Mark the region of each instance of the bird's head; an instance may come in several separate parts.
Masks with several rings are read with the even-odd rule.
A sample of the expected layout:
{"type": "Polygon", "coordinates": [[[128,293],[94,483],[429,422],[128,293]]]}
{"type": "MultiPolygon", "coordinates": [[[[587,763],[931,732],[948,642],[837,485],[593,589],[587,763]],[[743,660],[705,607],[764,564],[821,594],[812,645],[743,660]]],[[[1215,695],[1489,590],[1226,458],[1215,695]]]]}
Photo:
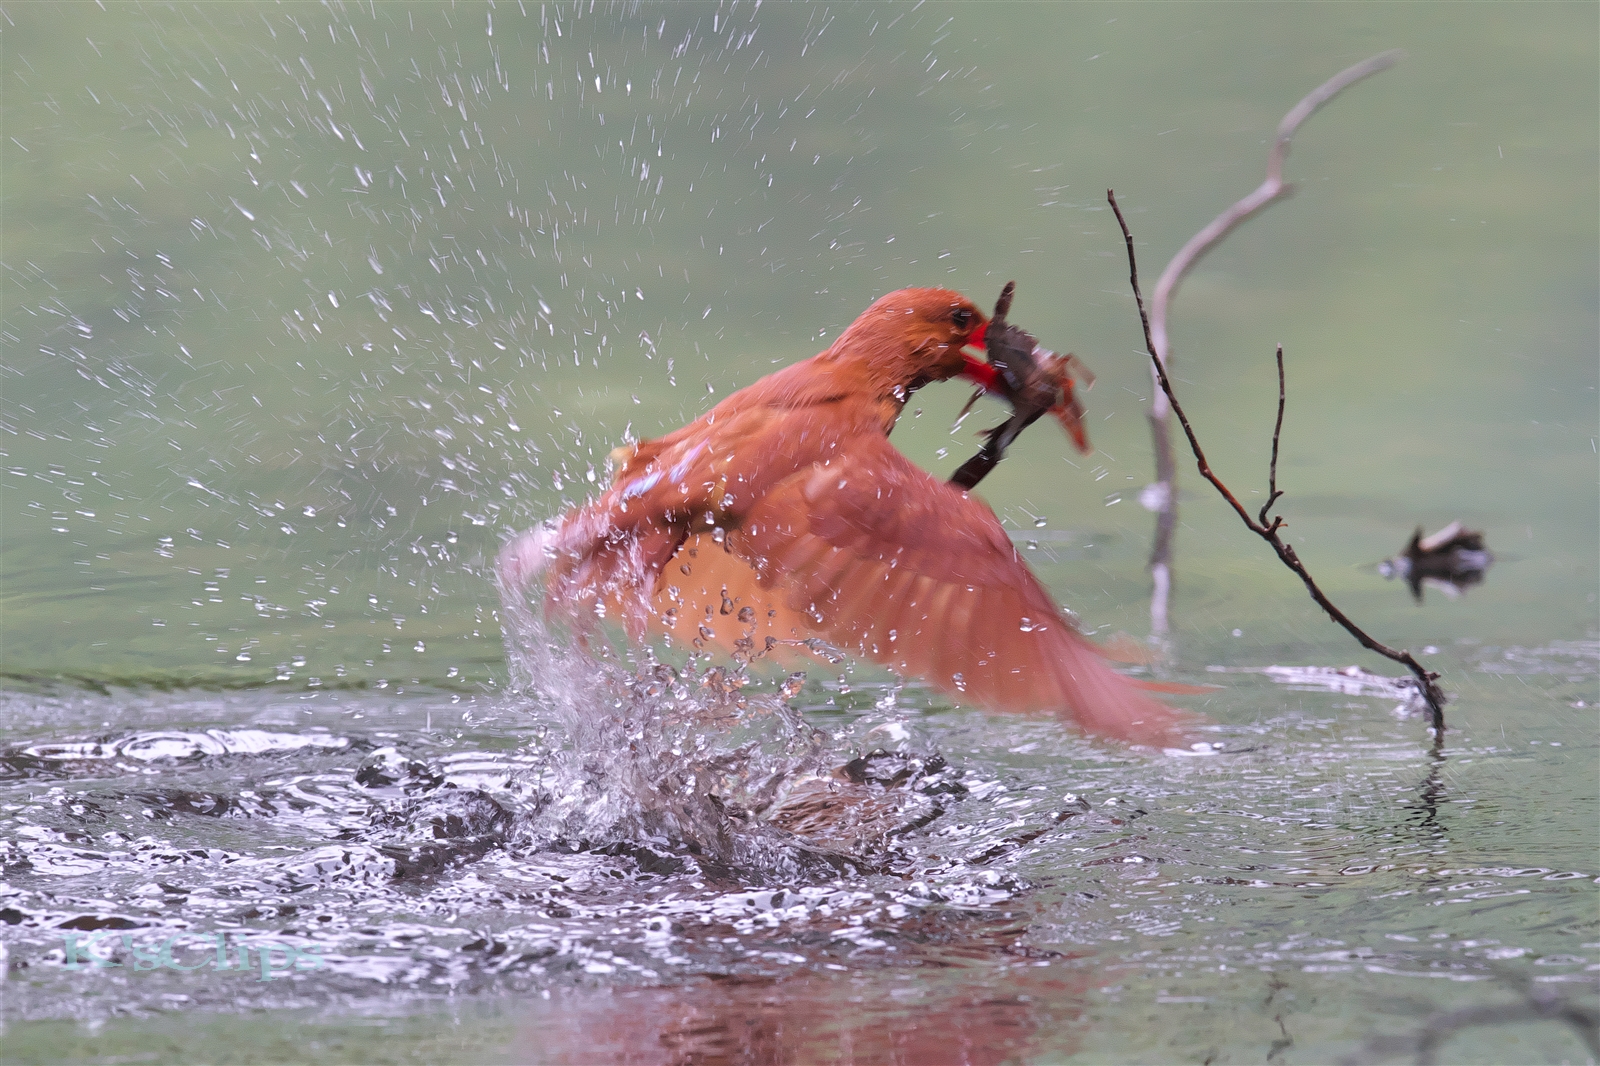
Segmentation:
{"type": "Polygon", "coordinates": [[[910,393],[931,382],[960,377],[976,384],[984,392],[1004,400],[1027,421],[1047,411],[1059,420],[1081,452],[1091,451],[1082,419],[1083,407],[1074,392],[1075,376],[1087,387],[1094,377],[1073,355],[1064,356],[1038,348],[1031,335],[1005,323],[1015,283],[1006,284],[992,320],[958,292],[936,288],[911,288],[894,291],[878,299],[841,334],[827,354],[836,359],[856,363],[864,369],[876,394],[903,404],[910,393]],[[995,331],[998,351],[991,347],[989,360],[980,359],[967,349],[987,347],[991,329],[995,331]]]}
{"type": "Polygon", "coordinates": [[[983,373],[987,366],[963,350],[968,346],[982,347],[989,319],[971,301],[955,291],[933,288],[911,288],[894,291],[878,299],[839,336],[829,351],[834,357],[863,364],[878,391],[902,399],[927,383],[970,373],[972,367],[983,373]]]}

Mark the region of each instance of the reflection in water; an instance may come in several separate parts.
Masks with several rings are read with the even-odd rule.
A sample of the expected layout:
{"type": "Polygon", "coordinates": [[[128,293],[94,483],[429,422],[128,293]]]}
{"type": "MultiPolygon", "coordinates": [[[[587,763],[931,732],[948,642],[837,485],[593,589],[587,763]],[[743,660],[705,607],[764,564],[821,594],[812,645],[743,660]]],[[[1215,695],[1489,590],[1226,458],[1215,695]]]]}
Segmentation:
{"type": "MultiPolygon", "coordinates": [[[[1410,738],[1329,734],[1327,720],[1278,718],[1266,729],[1218,729],[1225,755],[1154,759],[1067,738],[1055,724],[885,705],[868,689],[850,718],[825,709],[846,693],[798,685],[784,697],[699,683],[693,670],[611,665],[581,688],[609,718],[586,726],[593,747],[553,741],[566,710],[520,694],[508,732],[445,732],[393,719],[361,728],[380,708],[373,695],[341,694],[336,718],[274,693],[211,698],[212,726],[178,726],[197,706],[167,695],[149,701],[164,730],[98,731],[106,699],[65,695],[12,702],[7,720],[38,714],[35,737],[0,747],[0,936],[13,972],[2,1007],[7,1022],[157,1011],[267,1009],[461,996],[519,997],[517,1061],[1004,1061],[1108,1054],[1128,1012],[1159,1004],[1172,1024],[1138,1045],[1153,1058],[1206,1039],[1185,1030],[1187,1003],[1253,1017],[1269,974],[1326,984],[1345,972],[1401,989],[1431,978],[1479,982],[1505,960],[1536,959],[1541,979],[1584,980],[1594,872],[1525,863],[1526,841],[1476,829],[1474,772],[1527,758],[1469,744],[1430,765],[1417,809],[1418,749],[1410,738]],[[177,936],[296,951],[321,963],[261,981],[215,970],[136,972],[131,964],[177,936]],[[68,969],[65,936],[90,937],[114,967],[68,969]]],[[[1325,690],[1300,694],[1313,707],[1352,696],[1325,690]]]]}
{"type": "MultiPolygon", "coordinates": [[[[1088,977],[1082,971],[1019,960],[981,984],[960,980],[961,973],[942,974],[911,967],[889,982],[844,973],[812,974],[782,979],[734,977],[693,982],[674,988],[618,989],[596,993],[572,992],[530,1004],[511,1054],[516,1059],[547,1062],[711,1064],[716,1063],[778,1064],[826,1062],[918,1066],[951,1063],[985,1064],[1024,1061],[1038,1055],[1045,1041],[1053,1058],[1076,1051],[1072,1032],[1081,1022],[1088,977]]],[[[997,944],[981,944],[987,950],[1004,949],[997,944]]]]}
{"type": "Polygon", "coordinates": [[[1418,799],[1415,805],[1421,816],[1413,820],[1415,826],[1436,835],[1444,834],[1448,830],[1439,822],[1439,810],[1441,803],[1446,802],[1447,791],[1442,776],[1448,757],[1440,745],[1436,744],[1428,754],[1428,770],[1424,778],[1417,788],[1418,799]]]}
{"type": "MultiPolygon", "coordinates": [[[[1413,1010],[1425,1019],[1411,1031],[1400,1035],[1382,1034],[1368,1039],[1357,1053],[1341,1061],[1354,1066],[1394,1061],[1403,1056],[1422,1066],[1428,1066],[1440,1060],[1440,1052],[1470,1030],[1550,1020],[1563,1025],[1587,1047],[1590,1063],[1600,1059],[1600,1012],[1570,999],[1551,988],[1538,986],[1521,975],[1505,970],[1496,976],[1519,995],[1517,1000],[1481,1003],[1453,1010],[1441,1010],[1423,999],[1413,1004],[1413,1010]]],[[[1451,1050],[1460,1056],[1464,1041],[1451,1050]]],[[[1531,1053],[1527,1060],[1536,1061],[1531,1053]]],[[[1571,1061],[1562,1055],[1561,1061],[1571,1061]]]]}

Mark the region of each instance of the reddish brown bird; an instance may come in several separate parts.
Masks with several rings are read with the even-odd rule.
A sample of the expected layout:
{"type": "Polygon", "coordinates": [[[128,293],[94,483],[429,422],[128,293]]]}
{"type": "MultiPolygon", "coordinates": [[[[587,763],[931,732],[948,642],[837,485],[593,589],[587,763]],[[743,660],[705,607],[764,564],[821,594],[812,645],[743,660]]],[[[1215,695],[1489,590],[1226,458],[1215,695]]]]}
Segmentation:
{"type": "Polygon", "coordinates": [[[1021,558],[992,510],[982,500],[915,467],[888,439],[909,395],[923,385],[961,376],[993,389],[996,371],[962,349],[982,345],[989,322],[973,303],[953,291],[926,288],[895,291],[876,301],[826,350],[731,395],[694,422],[666,436],[616,450],[613,483],[596,499],[511,541],[499,554],[498,569],[504,595],[520,597],[530,578],[543,575],[545,613],[585,630],[597,617],[619,617],[636,638],[654,627],[708,644],[822,641],[931,683],[958,700],[999,711],[1050,711],[1095,734],[1148,745],[1176,742],[1181,717],[1108,666],[1101,652],[1067,620],[1021,558]]]}

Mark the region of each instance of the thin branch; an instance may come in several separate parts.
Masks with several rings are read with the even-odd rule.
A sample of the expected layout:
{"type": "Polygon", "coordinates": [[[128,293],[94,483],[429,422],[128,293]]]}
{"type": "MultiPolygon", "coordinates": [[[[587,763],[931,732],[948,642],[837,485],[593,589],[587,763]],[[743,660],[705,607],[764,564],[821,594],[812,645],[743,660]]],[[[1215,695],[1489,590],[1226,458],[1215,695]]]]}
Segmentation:
{"type": "MultiPolygon", "coordinates": [[[[1193,237],[1174,255],[1157,282],[1146,327],[1158,371],[1164,372],[1171,353],[1167,333],[1168,311],[1181,281],[1203,256],[1222,241],[1234,228],[1270,204],[1291,194],[1294,187],[1281,179],[1293,135],[1304,121],[1346,88],[1395,64],[1405,53],[1392,49],[1342,71],[1305,96],[1281,121],[1268,160],[1266,178],[1257,189],[1231,206],[1193,237]]],[[[1175,467],[1169,429],[1170,404],[1164,391],[1156,389],[1148,413],[1157,469],[1152,508],[1157,512],[1157,527],[1149,563],[1154,583],[1151,606],[1152,629],[1159,635],[1167,630],[1167,593],[1170,586],[1171,543],[1176,527],[1177,496],[1174,483],[1175,467]]],[[[1159,386],[1159,373],[1152,374],[1159,386]]]]}
{"type": "MultiPolygon", "coordinates": [[[[1252,517],[1230,490],[1213,472],[1187,416],[1178,401],[1156,348],[1138,281],[1133,239],[1113,192],[1108,189],[1108,198],[1123,232],[1129,255],[1131,282],[1144,328],[1147,347],[1158,382],[1188,439],[1200,473],[1230,505],[1249,529],[1267,541],[1287,567],[1300,577],[1314,601],[1364,647],[1408,668],[1418,678],[1419,688],[1431,711],[1431,725],[1437,742],[1442,740],[1444,728],[1443,706],[1445,698],[1436,683],[1439,675],[1428,671],[1407,651],[1397,651],[1377,641],[1354,623],[1328,599],[1300,560],[1292,546],[1283,541],[1278,532],[1282,525],[1281,517],[1275,517],[1268,526],[1264,507],[1259,521],[1252,517]]],[[[1274,459],[1272,467],[1272,493],[1276,496],[1275,478],[1277,441],[1281,426],[1284,397],[1280,346],[1279,350],[1280,398],[1278,427],[1274,434],[1274,459]]]]}
{"type": "MultiPolygon", "coordinates": [[[[1285,380],[1282,345],[1278,344],[1276,351],[1276,361],[1279,389],[1279,394],[1276,421],[1272,441],[1271,459],[1269,467],[1269,497],[1260,510],[1258,517],[1259,523],[1266,526],[1268,512],[1274,504],[1283,494],[1276,487],[1276,471],[1279,453],[1279,445],[1286,401],[1285,380]]],[[[1283,524],[1281,516],[1274,519],[1272,528],[1276,529],[1283,524]]]]}

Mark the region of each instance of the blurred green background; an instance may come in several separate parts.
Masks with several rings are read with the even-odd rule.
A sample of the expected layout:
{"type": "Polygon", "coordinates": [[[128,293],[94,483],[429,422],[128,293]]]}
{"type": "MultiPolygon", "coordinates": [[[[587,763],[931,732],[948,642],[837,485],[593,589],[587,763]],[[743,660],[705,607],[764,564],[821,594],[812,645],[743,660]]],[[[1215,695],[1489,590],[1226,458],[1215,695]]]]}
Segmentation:
{"type": "MultiPolygon", "coordinates": [[[[1119,236],[1103,195],[1115,186],[1137,235],[1147,287],[1189,234],[1259,182],[1275,123],[1302,94],[1347,64],[1396,46],[1410,58],[1337,100],[1302,129],[1287,168],[1300,190],[1213,253],[1182,289],[1172,321],[1176,376],[1214,464],[1247,501],[1263,488],[1275,393],[1271,351],[1285,344],[1290,393],[1280,478],[1291,537],[1336,598],[1387,640],[1540,640],[1593,633],[1596,615],[1597,7],[1593,5],[1106,4],[498,5],[10,5],[5,8],[0,435],[0,666],[15,679],[68,675],[98,683],[479,686],[506,676],[486,561],[504,537],[585,497],[617,442],[673,428],[737,387],[818,350],[876,296],[903,285],[948,284],[987,305],[1007,278],[1020,284],[1014,318],[1100,375],[1087,400],[1095,455],[1081,460],[1051,426],[1037,427],[981,490],[1017,529],[1048,520],[1029,559],[1089,624],[1146,632],[1143,559],[1152,522],[1135,498],[1152,473],[1143,411],[1150,389],[1119,236]],[[1419,610],[1369,569],[1412,532],[1457,518],[1486,529],[1502,564],[1461,604],[1419,610]]],[[[1241,530],[1185,466],[1174,612],[1181,654],[1353,658],[1268,552],[1241,530]]],[[[945,473],[974,449],[992,406],[949,435],[965,391],[950,385],[920,394],[895,438],[916,460],[945,473]]]]}

